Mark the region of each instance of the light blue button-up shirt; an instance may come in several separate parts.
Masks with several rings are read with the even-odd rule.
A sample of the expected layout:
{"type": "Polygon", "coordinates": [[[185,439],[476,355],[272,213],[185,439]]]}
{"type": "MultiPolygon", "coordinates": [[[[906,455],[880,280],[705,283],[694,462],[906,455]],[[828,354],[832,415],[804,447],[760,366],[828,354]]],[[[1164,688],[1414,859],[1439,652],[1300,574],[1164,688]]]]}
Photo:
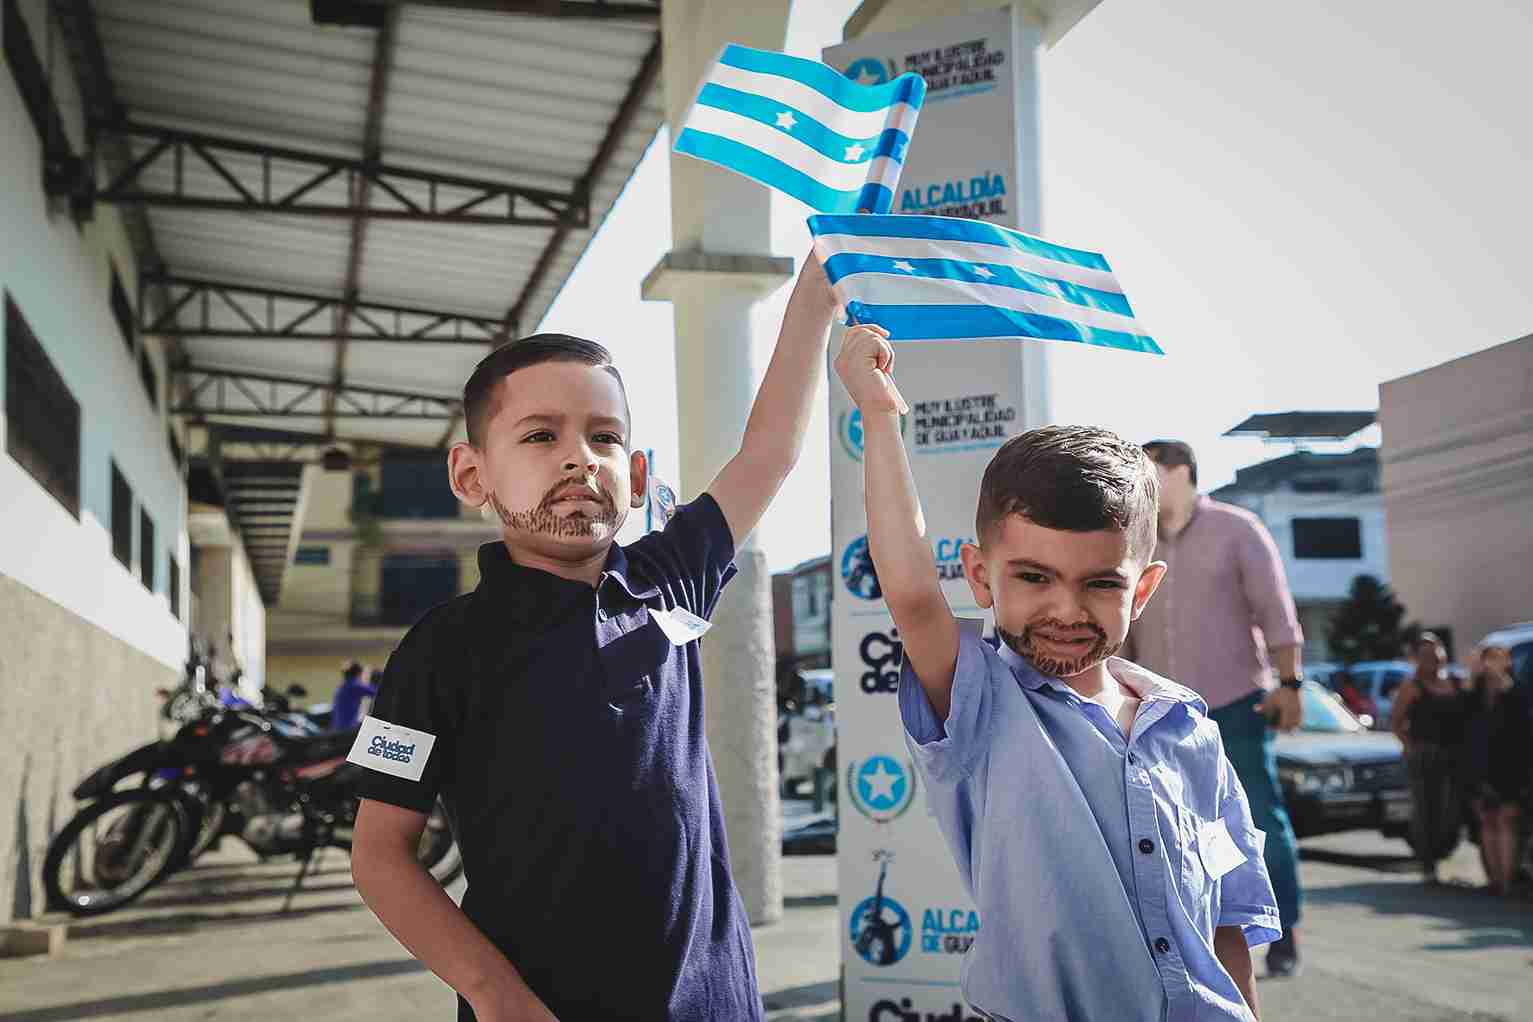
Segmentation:
{"type": "Polygon", "coordinates": [[[998,650],[967,630],[961,640],[948,719],[938,720],[907,661],[898,697],[910,749],[927,788],[928,802],[984,923],[963,964],[962,989],[971,1006],[1008,1022],[1194,1022],[1253,1018],[1212,948],[1215,927],[1241,926],[1251,947],[1278,938],[1281,924],[1261,851],[1265,837],[1252,823],[1245,795],[1200,697],[1121,658],[1108,660],[1109,672],[1138,695],[1142,702],[1127,739],[1108,711],[1040,673],[1004,645],[998,650]]]}

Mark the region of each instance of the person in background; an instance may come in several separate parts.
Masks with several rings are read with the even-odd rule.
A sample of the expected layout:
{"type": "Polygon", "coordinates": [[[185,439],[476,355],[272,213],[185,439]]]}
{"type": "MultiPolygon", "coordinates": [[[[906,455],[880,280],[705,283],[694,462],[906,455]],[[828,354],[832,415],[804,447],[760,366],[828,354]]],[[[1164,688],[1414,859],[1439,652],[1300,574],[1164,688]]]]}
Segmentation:
{"type": "Polygon", "coordinates": [[[1424,879],[1429,885],[1438,883],[1438,864],[1457,842],[1463,811],[1463,765],[1469,704],[1464,694],[1446,671],[1447,653],[1437,634],[1422,631],[1414,646],[1415,673],[1398,690],[1391,712],[1391,729],[1404,745],[1413,803],[1412,832],[1414,849],[1423,866],[1424,879]]]}
{"type": "Polygon", "coordinates": [[[1160,499],[1156,559],[1168,563],[1166,579],[1129,633],[1125,657],[1154,672],[1178,680],[1204,698],[1248,799],[1255,826],[1266,834],[1264,857],[1281,915],[1282,937],[1268,946],[1265,965],[1269,977],[1297,976],[1301,968],[1298,928],[1302,911],[1297,842],[1276,772],[1275,731],[1292,731],[1301,724],[1302,634],[1277,547],[1261,521],[1247,510],[1199,495],[1196,458],[1189,444],[1166,439],[1143,445],[1158,474],[1160,499]],[[1273,666],[1280,684],[1273,686],[1273,666]]]}
{"type": "Polygon", "coordinates": [[[357,662],[351,662],[344,670],[342,680],[333,695],[330,727],[333,732],[351,731],[359,726],[363,715],[362,706],[364,699],[375,697],[379,691],[375,679],[372,684],[363,680],[364,666],[357,662]]]}
{"type": "Polygon", "coordinates": [[[1491,893],[1509,894],[1520,854],[1521,816],[1533,790],[1533,695],[1524,687],[1514,686],[1509,649],[1491,645],[1476,650],[1470,683],[1465,788],[1480,822],[1480,850],[1491,893]]]}

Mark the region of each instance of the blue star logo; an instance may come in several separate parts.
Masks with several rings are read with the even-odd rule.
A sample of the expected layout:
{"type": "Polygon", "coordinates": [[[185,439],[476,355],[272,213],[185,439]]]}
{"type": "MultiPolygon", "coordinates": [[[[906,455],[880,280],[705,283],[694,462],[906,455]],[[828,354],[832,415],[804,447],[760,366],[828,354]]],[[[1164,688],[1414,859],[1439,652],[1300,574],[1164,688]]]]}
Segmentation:
{"type": "Polygon", "coordinates": [[[904,768],[898,761],[886,756],[873,756],[864,762],[858,772],[857,781],[862,798],[869,807],[875,810],[886,810],[894,808],[904,800],[908,783],[904,768]]]}

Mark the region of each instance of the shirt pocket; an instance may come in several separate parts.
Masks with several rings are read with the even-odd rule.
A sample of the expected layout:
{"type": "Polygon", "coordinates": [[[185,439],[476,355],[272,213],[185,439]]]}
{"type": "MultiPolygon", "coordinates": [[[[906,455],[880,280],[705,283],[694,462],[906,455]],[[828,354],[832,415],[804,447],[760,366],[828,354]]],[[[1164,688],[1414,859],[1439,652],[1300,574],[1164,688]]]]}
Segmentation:
{"type": "Polygon", "coordinates": [[[1206,821],[1197,813],[1177,803],[1176,805],[1180,867],[1179,881],[1186,898],[1187,907],[1194,912],[1201,911],[1207,900],[1209,888],[1213,881],[1204,864],[1200,853],[1199,836],[1206,821]]]}
{"type": "Polygon", "coordinates": [[[604,675],[603,695],[610,710],[621,713],[640,708],[653,697],[655,687],[663,676],[669,659],[676,648],[658,624],[645,613],[639,626],[616,637],[599,651],[604,675]]]}

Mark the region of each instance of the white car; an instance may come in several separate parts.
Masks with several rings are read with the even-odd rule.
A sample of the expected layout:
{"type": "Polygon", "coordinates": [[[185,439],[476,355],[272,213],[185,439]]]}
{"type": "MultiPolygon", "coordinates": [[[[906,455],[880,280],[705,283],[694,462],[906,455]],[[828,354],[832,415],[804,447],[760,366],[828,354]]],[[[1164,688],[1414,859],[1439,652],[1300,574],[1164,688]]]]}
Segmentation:
{"type": "Polygon", "coordinates": [[[813,782],[819,768],[835,768],[835,706],[832,695],[833,672],[829,668],[801,671],[807,704],[796,711],[783,714],[779,722],[780,775],[784,793],[793,794],[800,782],[813,782]]]}

